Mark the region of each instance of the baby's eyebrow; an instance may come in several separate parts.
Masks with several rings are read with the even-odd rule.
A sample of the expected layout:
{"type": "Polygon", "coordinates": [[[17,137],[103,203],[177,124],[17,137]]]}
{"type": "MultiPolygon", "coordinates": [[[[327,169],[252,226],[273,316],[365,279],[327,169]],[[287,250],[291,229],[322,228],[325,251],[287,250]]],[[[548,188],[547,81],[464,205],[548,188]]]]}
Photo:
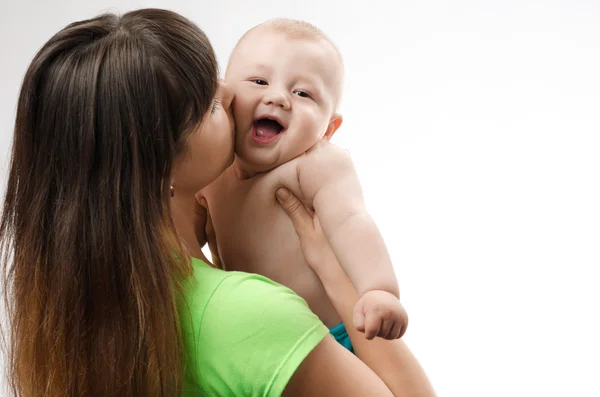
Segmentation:
{"type": "Polygon", "coordinates": [[[254,65],[256,69],[262,70],[265,71],[270,71],[271,69],[272,68],[267,65],[262,63],[258,63],[254,65]]]}
{"type": "Polygon", "coordinates": [[[322,78],[313,76],[306,76],[306,75],[298,78],[298,82],[310,85],[314,89],[320,92],[326,91],[327,90],[327,86],[325,82],[324,82],[322,78]]]}
{"type": "Polygon", "coordinates": [[[298,77],[297,80],[301,82],[304,82],[315,85],[321,85],[322,83],[321,79],[313,76],[307,75],[302,75],[298,77]]]}

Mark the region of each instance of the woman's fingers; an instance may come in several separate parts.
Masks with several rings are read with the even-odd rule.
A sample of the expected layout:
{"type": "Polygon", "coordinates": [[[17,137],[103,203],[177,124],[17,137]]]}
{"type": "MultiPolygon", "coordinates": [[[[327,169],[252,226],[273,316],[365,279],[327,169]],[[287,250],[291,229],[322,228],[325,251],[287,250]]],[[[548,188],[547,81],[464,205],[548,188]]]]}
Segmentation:
{"type": "Polygon", "coordinates": [[[299,199],[288,190],[284,188],[281,188],[276,191],[276,196],[280,204],[291,220],[296,231],[300,235],[313,228],[313,219],[312,217],[299,199]]]}
{"type": "Polygon", "coordinates": [[[288,190],[284,188],[281,188],[276,191],[276,196],[281,206],[292,222],[292,224],[300,240],[300,244],[302,252],[307,263],[319,275],[325,267],[329,267],[332,272],[336,270],[330,266],[335,263],[339,267],[337,260],[322,230],[318,221],[318,217],[312,214],[304,205],[301,201],[288,190]]]}

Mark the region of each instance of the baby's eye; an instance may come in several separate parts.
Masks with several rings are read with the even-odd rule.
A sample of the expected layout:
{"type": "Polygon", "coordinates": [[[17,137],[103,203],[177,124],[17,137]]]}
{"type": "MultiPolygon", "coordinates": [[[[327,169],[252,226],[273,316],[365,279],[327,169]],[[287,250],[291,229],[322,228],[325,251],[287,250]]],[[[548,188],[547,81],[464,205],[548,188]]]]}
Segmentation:
{"type": "Polygon", "coordinates": [[[257,84],[257,85],[261,85],[264,86],[269,84],[264,80],[262,79],[252,79],[254,80],[250,80],[253,82],[257,84]]]}
{"type": "Polygon", "coordinates": [[[300,97],[307,98],[311,98],[310,94],[305,91],[299,90],[295,90],[297,91],[292,92],[296,95],[300,97]]]}

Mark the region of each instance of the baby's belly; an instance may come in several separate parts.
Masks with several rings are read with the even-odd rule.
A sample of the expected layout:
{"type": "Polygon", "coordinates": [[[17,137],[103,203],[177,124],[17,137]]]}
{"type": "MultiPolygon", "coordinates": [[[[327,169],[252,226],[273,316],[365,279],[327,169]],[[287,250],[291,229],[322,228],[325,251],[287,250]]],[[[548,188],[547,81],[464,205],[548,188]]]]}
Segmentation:
{"type": "Polygon", "coordinates": [[[220,254],[227,270],[236,270],[260,274],[293,290],[305,300],[313,312],[330,328],[340,324],[340,318],[330,302],[319,278],[307,264],[302,253],[297,235],[291,223],[285,214],[278,208],[273,208],[272,211],[251,211],[253,217],[241,217],[234,238],[228,240],[229,244],[220,244],[220,254]]]}

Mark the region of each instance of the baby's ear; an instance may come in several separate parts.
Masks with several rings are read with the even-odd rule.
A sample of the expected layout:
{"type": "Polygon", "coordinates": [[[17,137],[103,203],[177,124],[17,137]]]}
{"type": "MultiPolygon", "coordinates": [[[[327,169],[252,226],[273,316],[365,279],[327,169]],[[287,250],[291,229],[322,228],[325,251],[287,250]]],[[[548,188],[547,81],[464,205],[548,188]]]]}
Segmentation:
{"type": "Polygon", "coordinates": [[[335,114],[332,118],[325,133],[323,137],[325,140],[329,141],[341,125],[343,121],[343,117],[339,114],[335,114]]]}

